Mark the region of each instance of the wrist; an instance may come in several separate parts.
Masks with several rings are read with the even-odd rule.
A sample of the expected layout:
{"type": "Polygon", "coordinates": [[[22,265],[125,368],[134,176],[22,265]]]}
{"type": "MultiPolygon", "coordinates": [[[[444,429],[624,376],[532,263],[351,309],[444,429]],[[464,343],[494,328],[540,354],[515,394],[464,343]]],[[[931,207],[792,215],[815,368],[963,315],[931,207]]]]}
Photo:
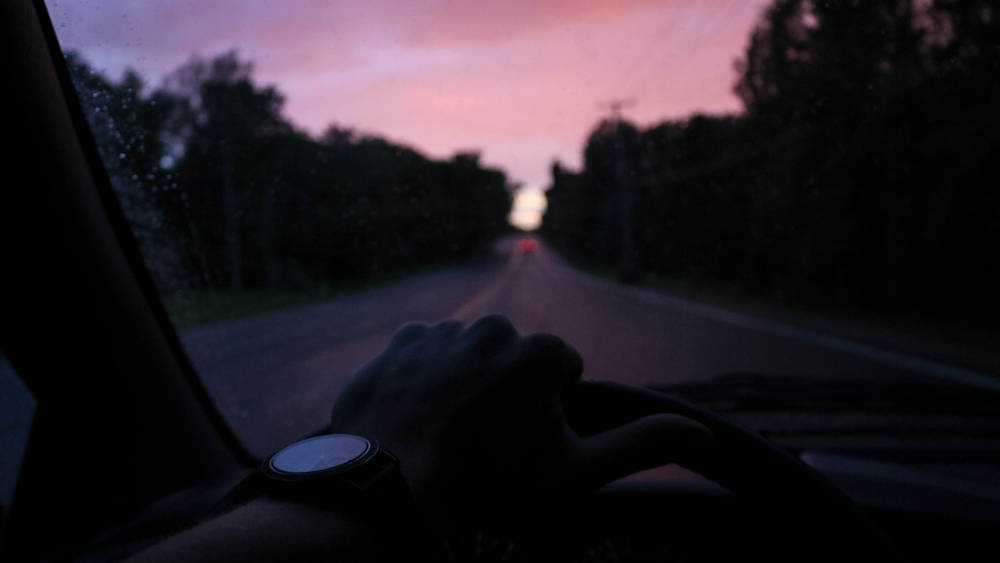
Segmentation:
{"type": "Polygon", "coordinates": [[[237,510],[246,512],[237,516],[240,521],[255,522],[254,528],[266,531],[268,535],[274,533],[276,550],[288,550],[289,555],[300,553],[327,557],[339,554],[372,555],[371,560],[375,561],[376,545],[375,535],[370,524],[360,515],[350,510],[291,500],[262,497],[237,510]]]}
{"type": "Polygon", "coordinates": [[[164,561],[183,561],[193,563],[220,563],[253,561],[262,563],[291,561],[327,561],[339,559],[354,561],[377,561],[375,536],[363,519],[349,512],[292,501],[271,499],[262,497],[168,539],[128,559],[126,563],[148,563],[164,561]]]}

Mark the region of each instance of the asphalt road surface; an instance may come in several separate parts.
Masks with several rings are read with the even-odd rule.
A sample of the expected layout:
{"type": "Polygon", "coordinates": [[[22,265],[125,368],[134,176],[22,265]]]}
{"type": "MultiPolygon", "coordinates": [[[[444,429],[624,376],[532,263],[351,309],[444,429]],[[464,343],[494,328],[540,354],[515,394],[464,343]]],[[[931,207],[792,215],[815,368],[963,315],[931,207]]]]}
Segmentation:
{"type": "Polygon", "coordinates": [[[397,327],[406,322],[457,319],[467,323],[491,311],[506,315],[522,334],[541,331],[557,334],[579,351],[585,362],[584,379],[611,380],[636,385],[699,381],[735,371],[827,378],[944,378],[985,387],[996,386],[995,380],[980,373],[854,341],[591,276],[574,269],[543,246],[532,252],[519,251],[516,238],[499,241],[493,262],[442,270],[332,301],[182,331],[181,338],[212,396],[252,453],[262,457],[325,423],[336,395],[354,371],[383,348],[397,327]]]}

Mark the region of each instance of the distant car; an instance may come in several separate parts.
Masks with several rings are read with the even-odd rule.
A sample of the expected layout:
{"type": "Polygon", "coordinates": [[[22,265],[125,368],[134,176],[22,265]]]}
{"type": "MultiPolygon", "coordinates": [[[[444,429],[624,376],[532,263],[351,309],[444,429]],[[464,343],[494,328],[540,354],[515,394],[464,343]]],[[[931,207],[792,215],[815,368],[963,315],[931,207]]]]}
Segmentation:
{"type": "Polygon", "coordinates": [[[518,249],[522,251],[528,252],[532,252],[537,250],[539,246],[537,240],[530,238],[522,238],[518,243],[518,249]]]}

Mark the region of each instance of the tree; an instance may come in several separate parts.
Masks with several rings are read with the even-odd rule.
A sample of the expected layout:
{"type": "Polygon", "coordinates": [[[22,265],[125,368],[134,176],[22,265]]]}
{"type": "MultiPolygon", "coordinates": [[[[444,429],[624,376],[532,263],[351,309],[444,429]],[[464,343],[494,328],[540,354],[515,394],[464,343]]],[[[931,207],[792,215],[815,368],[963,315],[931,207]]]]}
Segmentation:
{"type": "Polygon", "coordinates": [[[113,188],[145,259],[145,263],[160,291],[168,295],[186,286],[188,281],[175,237],[160,206],[162,195],[171,187],[171,177],[159,165],[164,149],[161,132],[166,106],[158,103],[158,97],[146,95],[144,82],[135,70],[127,70],[118,84],[92,68],[80,54],[70,51],[65,54],[71,78],[113,188]]]}
{"type": "Polygon", "coordinates": [[[666,122],[642,131],[625,122],[610,119],[597,125],[584,150],[584,169],[578,174],[566,171],[558,162],[552,166],[552,185],[547,192],[548,206],[542,228],[548,239],[573,259],[617,268],[621,276],[623,254],[631,248],[622,239],[631,236],[635,276],[649,273],[733,282],[742,272],[747,223],[746,166],[747,149],[740,136],[736,118],[695,116],[689,120],[666,122]],[[624,229],[626,220],[632,223],[624,229]]]}
{"type": "MultiPolygon", "coordinates": [[[[69,55],[103,158],[141,244],[147,231],[156,233],[143,248],[148,262],[169,248],[179,269],[193,274],[176,288],[298,288],[336,282],[368,280],[389,273],[467,259],[481,252],[508,227],[506,217],[512,204],[511,187],[502,171],[483,166],[477,153],[465,152],[443,161],[431,160],[412,149],[346,128],[331,127],[318,141],[293,128],[281,113],[283,97],[274,87],[261,87],[253,81],[252,65],[231,52],[209,60],[194,58],[167,77],[164,87],[144,96],[138,75],[128,71],[120,84],[112,82],[69,55]]],[[[165,277],[165,284],[179,277],[165,277]]]]}
{"type": "Polygon", "coordinates": [[[997,141],[1000,121],[995,102],[998,89],[997,29],[991,3],[971,0],[839,2],[817,3],[800,0],[776,0],[751,38],[736,89],[746,105],[745,133],[758,152],[751,195],[753,219],[750,240],[754,285],[760,290],[810,303],[867,313],[924,314],[981,325],[996,321],[998,302],[987,288],[1000,280],[982,270],[982,259],[1000,240],[994,227],[1000,210],[986,147],[997,141]]]}
{"type": "Polygon", "coordinates": [[[542,229],[556,245],[580,257],[616,268],[631,279],[635,276],[634,235],[635,178],[639,171],[641,156],[639,131],[634,125],[618,118],[601,121],[590,134],[584,150],[584,168],[579,175],[566,172],[558,162],[552,168],[553,184],[547,191],[549,206],[542,229]]]}
{"type": "Polygon", "coordinates": [[[291,134],[293,128],[281,117],[283,98],[274,87],[257,87],[252,81],[252,63],[240,61],[234,50],[208,61],[196,57],[174,72],[167,80],[168,90],[176,100],[171,125],[173,130],[185,147],[176,171],[185,179],[183,190],[191,203],[184,202],[195,216],[193,228],[206,251],[225,248],[225,261],[214,255],[207,262],[216,265],[226,264],[226,269],[211,272],[210,277],[216,280],[227,279],[231,288],[243,288],[245,271],[244,218],[252,209],[268,219],[273,217],[270,212],[272,185],[260,179],[270,176],[273,158],[262,154],[271,137],[291,134]]]}
{"type": "Polygon", "coordinates": [[[745,57],[736,64],[740,77],[735,88],[749,115],[774,119],[786,126],[792,120],[820,120],[832,115],[863,112],[875,109],[883,98],[920,81],[921,59],[920,52],[921,32],[913,27],[914,11],[910,0],[883,0],[820,2],[808,0],[776,0],[751,35],[745,57]]]}
{"type": "MultiPolygon", "coordinates": [[[[992,3],[979,0],[845,0],[841,1],[775,0],[751,35],[735,88],[746,109],[741,115],[669,121],[637,133],[639,153],[629,161],[638,183],[634,222],[637,258],[641,270],[689,280],[739,284],[745,292],[782,303],[844,313],[923,319],[981,329],[995,327],[1000,318],[999,275],[993,271],[991,257],[1000,243],[1000,193],[995,184],[995,148],[1000,142],[1000,21],[992,3]]],[[[555,165],[543,232],[572,258],[606,266],[615,264],[598,243],[621,236],[607,233],[616,203],[614,165],[619,159],[611,126],[603,124],[588,139],[583,170],[575,174],[555,165]]]]}

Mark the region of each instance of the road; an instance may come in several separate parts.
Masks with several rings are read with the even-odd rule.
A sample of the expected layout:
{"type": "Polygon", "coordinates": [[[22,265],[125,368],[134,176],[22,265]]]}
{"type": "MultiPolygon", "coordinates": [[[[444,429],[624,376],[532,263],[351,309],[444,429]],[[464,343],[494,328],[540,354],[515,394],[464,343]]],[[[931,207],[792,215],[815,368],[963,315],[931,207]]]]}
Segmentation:
{"type": "Polygon", "coordinates": [[[947,378],[988,387],[997,385],[992,378],[911,355],[905,355],[872,346],[587,275],[573,268],[543,245],[534,252],[518,251],[515,238],[498,242],[495,260],[483,264],[445,269],[328,302],[183,331],[181,337],[194,364],[223,413],[253,453],[261,457],[324,423],[334,399],[352,372],[382,349],[397,327],[406,322],[457,319],[467,323],[489,312],[506,314],[521,334],[542,331],[557,334],[580,352],[585,362],[584,379],[611,380],[636,385],[700,381],[731,372],[756,372],[824,378],[947,378]]]}

